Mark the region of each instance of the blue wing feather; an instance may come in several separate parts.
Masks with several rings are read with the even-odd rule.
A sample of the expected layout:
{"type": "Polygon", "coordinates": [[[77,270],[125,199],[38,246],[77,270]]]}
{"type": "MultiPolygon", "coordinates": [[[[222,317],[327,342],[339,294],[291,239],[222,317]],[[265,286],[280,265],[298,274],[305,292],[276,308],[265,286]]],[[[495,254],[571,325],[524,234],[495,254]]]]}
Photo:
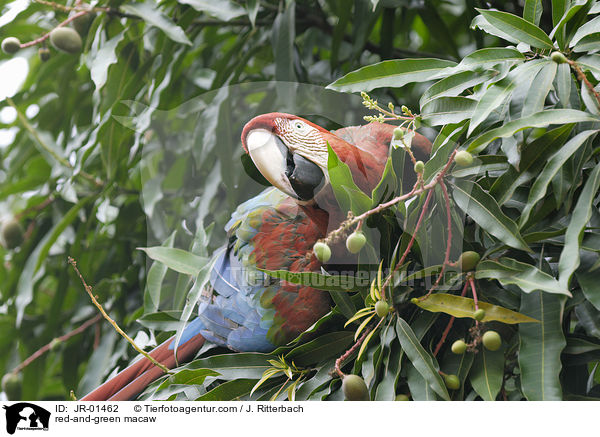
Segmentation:
{"type": "Polygon", "coordinates": [[[276,347],[267,339],[267,333],[273,322],[274,310],[261,305],[261,298],[264,292],[271,294],[277,291],[278,285],[272,283],[266,275],[255,268],[252,258],[252,239],[260,229],[260,218],[266,210],[275,208],[288,197],[275,188],[268,188],[258,195],[238,206],[225,228],[230,237],[229,245],[222,250],[211,272],[210,281],[212,293],[204,293],[198,311],[198,316],[185,329],[181,338],[180,345],[199,334],[213,343],[239,351],[270,351],[276,347]]]}

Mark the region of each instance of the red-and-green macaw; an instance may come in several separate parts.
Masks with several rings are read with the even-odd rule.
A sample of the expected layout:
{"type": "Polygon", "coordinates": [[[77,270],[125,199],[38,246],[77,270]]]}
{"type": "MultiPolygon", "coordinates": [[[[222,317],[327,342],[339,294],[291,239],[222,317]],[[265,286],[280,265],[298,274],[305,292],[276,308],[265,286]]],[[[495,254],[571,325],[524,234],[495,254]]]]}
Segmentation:
{"type": "MultiPolygon", "coordinates": [[[[330,298],[327,292],[282,281],[272,281],[256,268],[297,272],[321,270],[321,264],[312,253],[312,246],[327,234],[328,229],[336,228],[346,215],[338,206],[329,182],[327,167],[329,144],[340,160],[349,166],[357,187],[369,194],[380,180],[388,157],[394,126],[378,123],[330,131],[297,116],[283,113],[270,113],[255,117],[244,127],[241,138],[243,147],[259,171],[273,186],[238,207],[225,227],[229,237],[229,243],[220,250],[211,273],[210,288],[205,291],[198,310],[198,316],[185,327],[174,356],[174,338],[167,340],[150,353],[155,359],[170,368],[193,358],[206,340],[236,351],[268,352],[292,340],[330,310],[330,298]]],[[[164,373],[144,357],[86,396],[81,400],[122,400],[134,398],[151,382],[164,373]]],[[[418,133],[412,143],[417,154],[428,156],[431,143],[418,133]]]]}

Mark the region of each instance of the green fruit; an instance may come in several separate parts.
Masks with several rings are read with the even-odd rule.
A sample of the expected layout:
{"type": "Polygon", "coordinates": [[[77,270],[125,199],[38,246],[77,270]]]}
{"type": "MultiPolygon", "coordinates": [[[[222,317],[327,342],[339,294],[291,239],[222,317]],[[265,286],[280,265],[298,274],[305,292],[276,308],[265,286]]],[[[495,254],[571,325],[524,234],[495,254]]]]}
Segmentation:
{"type": "Polygon", "coordinates": [[[445,375],[443,376],[446,387],[450,389],[455,390],[459,389],[461,384],[459,379],[456,375],[450,374],[452,375],[445,375]]]}
{"type": "Polygon", "coordinates": [[[366,243],[366,237],[362,231],[355,231],[347,237],[346,246],[349,252],[354,254],[360,252],[366,243]]]}
{"type": "Polygon", "coordinates": [[[408,395],[404,394],[400,394],[396,396],[395,400],[398,401],[410,401],[410,399],[408,395]]]}
{"type": "Polygon", "coordinates": [[[458,260],[458,264],[463,271],[470,271],[474,269],[477,265],[480,260],[480,256],[477,252],[471,251],[466,251],[461,254],[458,260]]]}
{"type": "Polygon", "coordinates": [[[424,165],[423,161],[417,161],[414,165],[414,169],[415,173],[422,174],[424,170],[424,165]]]}
{"type": "Polygon", "coordinates": [[[38,50],[38,54],[41,61],[44,62],[48,61],[50,58],[50,51],[47,47],[43,47],[38,50]]]}
{"type": "Polygon", "coordinates": [[[82,45],[82,40],[79,34],[74,29],[65,27],[58,27],[53,30],[50,34],[50,41],[55,48],[64,52],[72,54],[75,54],[81,51],[82,45]]]}
{"type": "Polygon", "coordinates": [[[456,153],[454,160],[457,165],[462,167],[471,165],[473,162],[473,156],[468,152],[463,150],[456,153]]]}
{"type": "Polygon", "coordinates": [[[15,37],[7,37],[9,38],[5,38],[2,42],[2,49],[5,53],[9,54],[13,54],[19,51],[20,47],[21,44],[19,39],[15,37]]]}
{"type": "Polygon", "coordinates": [[[13,249],[19,246],[23,241],[23,231],[21,226],[19,222],[15,219],[11,219],[4,223],[1,230],[2,238],[7,249],[13,249]]]}
{"type": "Polygon", "coordinates": [[[21,391],[22,383],[20,374],[8,373],[3,376],[1,384],[2,386],[2,391],[4,391],[9,401],[19,400],[21,396],[21,391]]]}
{"type": "Polygon", "coordinates": [[[405,133],[403,128],[399,127],[396,127],[393,132],[393,136],[394,140],[398,141],[402,139],[403,138],[405,133]]]}
{"type": "Polygon", "coordinates": [[[385,317],[389,312],[389,306],[387,302],[380,300],[376,302],[375,307],[376,314],[381,318],[385,317]]]}
{"type": "Polygon", "coordinates": [[[95,13],[90,12],[84,15],[78,17],[74,19],[71,23],[77,32],[82,36],[86,35],[92,22],[95,17],[95,13]]]}
{"type": "Polygon", "coordinates": [[[451,349],[451,351],[455,354],[460,354],[458,355],[465,353],[465,352],[467,348],[467,344],[462,340],[457,340],[452,344],[451,349]]]}
{"type": "Polygon", "coordinates": [[[322,242],[317,242],[313,247],[313,251],[317,259],[322,263],[326,263],[331,257],[331,250],[327,244],[322,242]]]}
{"type": "Polygon", "coordinates": [[[502,340],[499,334],[495,331],[486,331],[482,337],[482,341],[485,348],[491,351],[497,351],[501,346],[502,340]]]}
{"type": "Polygon", "coordinates": [[[475,311],[473,316],[475,320],[480,321],[482,321],[485,317],[486,313],[485,310],[484,310],[480,308],[475,311]]]}
{"type": "Polygon", "coordinates": [[[561,52],[555,51],[553,52],[552,52],[550,56],[552,60],[553,61],[558,64],[562,64],[567,62],[567,58],[561,52]]]}
{"type": "Polygon", "coordinates": [[[346,400],[351,401],[366,401],[370,400],[368,389],[364,380],[360,377],[356,375],[344,375],[342,382],[342,389],[345,396],[346,400]]]}

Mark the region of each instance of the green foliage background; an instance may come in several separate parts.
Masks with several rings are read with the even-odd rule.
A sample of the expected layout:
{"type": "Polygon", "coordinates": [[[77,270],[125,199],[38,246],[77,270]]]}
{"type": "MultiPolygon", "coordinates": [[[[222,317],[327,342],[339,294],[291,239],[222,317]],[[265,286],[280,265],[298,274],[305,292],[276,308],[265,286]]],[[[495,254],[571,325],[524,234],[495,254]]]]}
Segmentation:
{"type": "MultiPolygon", "coordinates": [[[[369,91],[378,101],[404,105],[421,114],[424,132],[434,140],[434,155],[424,174],[431,178],[445,162],[455,142],[478,155],[475,166],[454,170],[450,180],[454,211],[467,213],[463,245],[485,256],[476,273],[480,299],[535,317],[541,324],[490,324],[503,335],[503,349],[456,356],[445,346],[435,359],[432,354],[449,316],[421,310],[405,300],[425,293],[423,286],[396,290],[397,314],[376,333],[360,360],[352,359],[344,371],[363,375],[373,399],[392,400],[398,394],[409,393],[413,399],[600,399],[600,296],[598,258],[600,239],[598,143],[596,137],[600,114],[598,101],[569,64],[556,64],[548,56],[556,48],[575,61],[595,90],[600,78],[600,4],[591,0],[503,2],[412,0],[230,1],[168,0],[156,3],[110,0],[96,4],[111,11],[97,13],[84,33],[84,52],[74,56],[52,50],[50,61],[40,62],[36,46],[17,53],[29,62],[29,73],[19,92],[0,106],[15,106],[19,116],[0,127],[11,139],[0,147],[0,214],[6,218],[16,214],[27,231],[24,243],[16,250],[0,249],[0,371],[5,374],[42,346],[73,329],[97,313],[66,260],[70,255],[114,319],[144,348],[166,338],[181,325],[176,321],[191,308],[185,297],[192,285],[203,278],[177,273],[160,262],[148,263],[144,252],[136,249],[153,244],[185,248],[199,257],[198,271],[224,239],[221,229],[238,204],[263,188],[243,172],[238,133],[252,114],[304,107],[309,92],[292,105],[290,89],[244,87],[240,84],[277,81],[325,86],[344,92],[369,91]],[[461,389],[447,391],[438,371],[459,375],[461,389]],[[198,112],[203,114],[191,130],[189,120],[198,112]]],[[[154,385],[142,396],[148,399],[288,399],[343,399],[339,380],[330,375],[334,360],[351,345],[355,326],[342,327],[349,316],[365,305],[365,294],[337,294],[336,308],[296,342],[270,354],[232,354],[220,349],[204,350],[198,359],[154,385]],[[251,395],[251,390],[282,354],[287,362],[251,395]],[[288,382],[284,369],[294,369],[288,382]]],[[[136,355],[106,322],[64,341],[23,369],[22,399],[67,399],[71,390],[81,397],[136,355]]],[[[69,16],[66,12],[44,4],[15,2],[2,6],[2,15],[20,11],[0,28],[0,37],[17,36],[23,43],[41,36],[69,16]]],[[[332,129],[351,122],[340,103],[336,118],[314,120],[332,129]]],[[[473,320],[458,319],[446,344],[465,335],[473,320]]],[[[413,227],[418,204],[402,212],[413,227]]],[[[432,215],[427,229],[440,229],[439,241],[446,239],[432,215]]],[[[425,268],[415,256],[410,270],[425,268]]]]}

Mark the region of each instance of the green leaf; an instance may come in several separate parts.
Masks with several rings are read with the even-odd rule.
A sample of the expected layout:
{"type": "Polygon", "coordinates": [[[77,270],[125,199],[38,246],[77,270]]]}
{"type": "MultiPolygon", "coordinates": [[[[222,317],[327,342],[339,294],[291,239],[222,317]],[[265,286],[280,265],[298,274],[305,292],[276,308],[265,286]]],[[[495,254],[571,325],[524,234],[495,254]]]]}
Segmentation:
{"type": "Polygon", "coordinates": [[[328,333],[321,336],[290,351],[286,356],[286,361],[291,361],[300,366],[304,366],[313,365],[327,359],[341,355],[346,350],[349,348],[353,341],[353,333],[348,331],[341,331],[328,333]]]}
{"type": "Polygon", "coordinates": [[[497,260],[486,260],[482,261],[478,264],[475,276],[478,279],[493,279],[497,280],[503,285],[517,285],[524,293],[530,293],[536,290],[541,290],[546,292],[565,295],[571,297],[571,293],[564,287],[553,277],[532,265],[520,262],[510,258],[504,257],[497,260]]]}
{"type": "Polygon", "coordinates": [[[352,172],[346,163],[341,161],[335,153],[328,143],[328,172],[330,183],[335,195],[336,199],[342,210],[349,211],[353,211],[356,215],[365,212],[353,208],[360,208],[364,206],[371,205],[371,199],[357,187],[353,179],[352,172]]]}
{"type": "Polygon", "coordinates": [[[537,72],[527,93],[523,107],[521,117],[526,117],[543,110],[546,98],[552,87],[553,82],[556,75],[558,64],[552,61],[548,61],[543,64],[542,69],[537,72]]]}
{"type": "Polygon", "coordinates": [[[579,253],[585,227],[592,215],[593,203],[597,192],[600,187],[600,165],[596,165],[585,184],[583,189],[575,206],[565,236],[565,244],[560,256],[558,268],[559,270],[559,281],[562,287],[568,288],[570,281],[572,275],[580,264],[580,257],[579,253]]]}
{"type": "Polygon", "coordinates": [[[144,3],[138,3],[122,5],[119,7],[125,12],[140,17],[148,24],[159,28],[171,39],[176,42],[189,45],[193,45],[187,37],[182,29],[178,26],[166,15],[158,9],[155,2],[148,1],[144,3]]]}
{"type": "Polygon", "coordinates": [[[484,133],[471,142],[467,149],[470,152],[478,152],[484,149],[492,141],[498,138],[503,138],[512,136],[517,132],[527,128],[536,127],[545,127],[552,124],[562,124],[584,122],[599,122],[600,118],[595,117],[586,112],[570,109],[552,109],[539,112],[530,116],[518,119],[508,122],[502,126],[488,131],[484,133]]]}
{"type": "Polygon", "coordinates": [[[277,15],[273,24],[272,33],[272,37],[273,57],[275,61],[275,79],[279,81],[296,81],[296,77],[294,69],[294,53],[295,23],[295,1],[287,2],[285,10],[277,15]]]}
{"type": "Polygon", "coordinates": [[[229,21],[235,18],[245,15],[246,13],[245,9],[241,7],[231,0],[220,0],[217,2],[209,0],[177,0],[178,3],[190,5],[196,10],[207,14],[220,20],[229,21]]]}
{"type": "Polygon", "coordinates": [[[580,53],[588,52],[592,53],[596,52],[600,50],[600,32],[596,32],[585,36],[572,48],[573,52],[580,53]]]}
{"type": "MultiPolygon", "coordinates": [[[[147,313],[157,311],[161,302],[161,293],[163,281],[168,269],[167,265],[160,262],[157,262],[152,264],[148,271],[146,283],[146,289],[144,295],[144,311],[147,313]]],[[[175,237],[175,231],[165,241],[162,246],[172,248],[175,237]]]]}
{"type": "Polygon", "coordinates": [[[463,58],[456,68],[456,70],[488,69],[497,64],[505,62],[516,62],[525,60],[525,56],[517,50],[513,48],[504,48],[492,47],[490,48],[483,48],[469,54],[463,58]]]}
{"type": "Polygon", "coordinates": [[[398,187],[397,177],[394,170],[392,157],[388,157],[382,176],[376,187],[372,190],[371,197],[372,201],[371,206],[375,206],[392,197],[396,191],[398,187]]]}
{"type": "MultiPolygon", "coordinates": [[[[427,311],[434,312],[442,312],[458,318],[474,318],[475,304],[473,299],[444,293],[435,293],[423,300],[416,298],[412,300],[414,304],[427,311]]],[[[497,321],[508,324],[529,323],[534,323],[540,321],[535,319],[503,307],[480,301],[478,301],[478,308],[485,310],[485,316],[482,322],[497,321]]]]}
{"type": "Polygon", "coordinates": [[[477,101],[473,99],[465,97],[441,97],[430,101],[423,106],[421,114],[423,120],[429,124],[434,126],[455,123],[471,118],[472,115],[477,105],[477,101]]]}
{"type": "Polygon", "coordinates": [[[137,248],[144,251],[153,260],[163,263],[168,267],[180,273],[194,276],[198,274],[202,268],[208,261],[208,259],[196,255],[190,252],[181,249],[158,246],[155,247],[137,248]]]}
{"type": "Polygon", "coordinates": [[[109,67],[118,61],[116,50],[119,44],[125,36],[124,32],[121,32],[108,40],[102,43],[95,54],[87,59],[87,64],[90,71],[90,76],[96,87],[96,91],[99,91],[104,85],[107,79],[109,67]]]}
{"type": "Polygon", "coordinates": [[[242,353],[214,355],[207,358],[198,359],[184,366],[187,369],[210,369],[219,373],[219,379],[226,380],[250,378],[256,380],[260,379],[265,370],[271,367],[269,360],[278,359],[274,355],[268,354],[247,352],[242,353]]]}
{"type": "Polygon", "coordinates": [[[560,356],[566,342],[562,330],[562,316],[564,301],[562,297],[536,291],[522,296],[520,311],[541,321],[539,324],[521,325],[519,329],[519,338],[520,342],[518,356],[519,361],[521,388],[527,399],[531,401],[554,400],[562,400],[562,391],[559,376],[562,366],[560,356]]]}
{"type": "Polygon", "coordinates": [[[596,54],[593,55],[583,56],[577,59],[577,64],[585,71],[591,72],[594,77],[598,80],[600,77],[600,55],[596,54]]]}
{"type": "Polygon", "coordinates": [[[237,380],[228,381],[219,385],[203,395],[195,399],[197,401],[228,401],[239,400],[249,395],[256,382],[256,379],[235,379],[237,380]]]}
{"type": "Polygon", "coordinates": [[[163,389],[173,384],[199,385],[203,384],[204,380],[209,376],[219,376],[219,373],[211,369],[183,369],[172,375],[171,375],[164,381],[159,386],[158,390],[163,389]]]}
{"type": "Polygon", "coordinates": [[[520,42],[515,36],[502,31],[493,25],[482,15],[478,15],[472,20],[471,27],[473,29],[478,28],[489,34],[499,37],[507,41],[511,42],[515,44],[519,44],[520,42]]]}
{"type": "Polygon", "coordinates": [[[576,16],[580,9],[588,3],[588,0],[577,0],[571,1],[569,5],[565,0],[555,0],[552,2],[553,10],[553,20],[554,28],[550,34],[550,38],[556,37],[556,39],[561,50],[566,48],[565,38],[566,28],[566,24],[575,16],[576,16]]]}
{"type": "Polygon", "coordinates": [[[518,16],[505,12],[489,10],[485,10],[476,8],[492,26],[504,33],[512,35],[520,41],[537,48],[548,49],[552,49],[553,45],[551,40],[542,29],[518,16]]]}
{"type": "Polygon", "coordinates": [[[591,135],[598,131],[592,130],[588,130],[578,134],[570,140],[548,159],[542,171],[534,182],[531,189],[524,209],[523,209],[519,223],[521,229],[527,222],[533,209],[536,205],[545,195],[549,184],[568,159],[572,156],[591,135]]]}
{"type": "Polygon", "coordinates": [[[316,289],[329,291],[350,292],[356,291],[360,288],[359,281],[356,277],[344,275],[326,275],[315,272],[291,272],[287,270],[279,270],[257,269],[273,277],[284,280],[291,283],[308,286],[316,289]]]}
{"type": "Polygon", "coordinates": [[[539,25],[540,19],[543,11],[542,0],[526,0],[525,3],[523,13],[523,18],[528,21],[536,25],[539,25]]]}
{"type": "Polygon", "coordinates": [[[483,190],[478,184],[465,180],[461,180],[454,183],[453,196],[456,204],[482,228],[487,232],[494,236],[507,245],[524,251],[531,252],[531,249],[527,245],[520,234],[517,226],[515,222],[503,213],[497,203],[491,195],[483,190]]]}
{"type": "Polygon", "coordinates": [[[432,389],[445,400],[450,400],[450,398],[442,378],[438,372],[438,367],[434,357],[425,350],[421,345],[418,339],[407,322],[400,317],[398,317],[396,325],[396,332],[402,348],[404,352],[415,368],[421,375],[432,389]]]}
{"type": "Polygon", "coordinates": [[[430,58],[390,60],[363,67],[355,71],[351,72],[329,85],[328,88],[346,92],[369,91],[376,88],[387,87],[401,87],[409,83],[418,82],[424,82],[433,79],[446,68],[456,66],[456,63],[446,60],[430,58]]]}
{"type": "Polygon", "coordinates": [[[597,270],[600,261],[596,260],[596,263],[593,262],[594,257],[582,254],[582,263],[578,270],[575,272],[577,280],[585,297],[596,309],[600,311],[600,287],[598,287],[599,272],[597,270]]]}
{"type": "Polygon", "coordinates": [[[504,358],[503,347],[496,351],[489,351],[482,346],[476,355],[473,362],[470,374],[470,381],[473,388],[482,399],[486,401],[494,401],[500,390],[502,385],[504,370],[504,358]]]}
{"type": "Polygon", "coordinates": [[[573,125],[565,125],[547,132],[538,138],[523,147],[518,168],[510,167],[498,177],[490,189],[490,195],[496,199],[499,205],[501,205],[511,198],[516,189],[520,186],[537,177],[547,160],[547,156],[557,151],[562,146],[572,130],[573,125]]]}
{"type": "Polygon", "coordinates": [[[569,43],[569,47],[573,47],[584,37],[591,34],[600,32],[600,16],[598,16],[578,28],[575,34],[569,43]]]}
{"type": "Polygon", "coordinates": [[[420,107],[423,108],[425,104],[440,97],[454,97],[458,96],[467,89],[484,82],[493,77],[494,73],[493,71],[487,71],[483,73],[468,71],[464,71],[445,78],[435,83],[424,92],[420,99],[420,107]]]}

